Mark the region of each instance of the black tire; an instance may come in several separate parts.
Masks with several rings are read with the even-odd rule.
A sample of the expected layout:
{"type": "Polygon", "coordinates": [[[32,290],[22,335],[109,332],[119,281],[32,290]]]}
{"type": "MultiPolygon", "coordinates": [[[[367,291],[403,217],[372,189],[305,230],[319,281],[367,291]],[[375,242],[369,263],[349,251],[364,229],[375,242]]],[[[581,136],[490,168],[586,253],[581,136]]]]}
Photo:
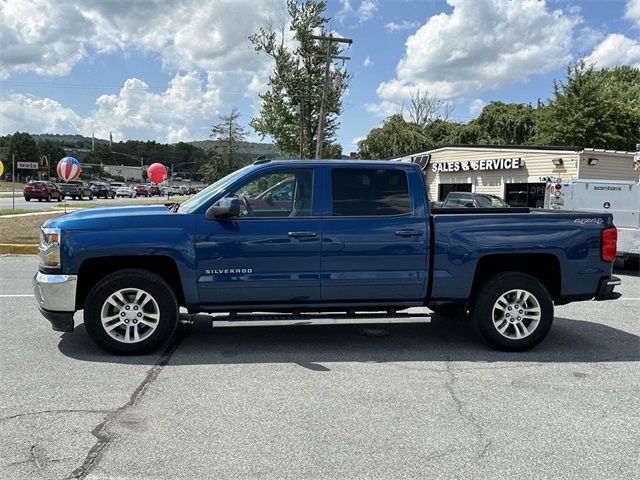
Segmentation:
{"type": "Polygon", "coordinates": [[[89,199],[91,202],[94,198],[93,194],[92,193],[89,197],[89,199]]]}
{"type": "Polygon", "coordinates": [[[46,198],[46,200],[47,202],[51,202],[51,194],[49,193],[46,198]]]}
{"type": "Polygon", "coordinates": [[[178,323],[178,302],[175,294],[167,282],[160,276],[147,270],[139,269],[125,269],[109,275],[95,285],[87,297],[84,308],[84,323],[90,337],[100,348],[110,353],[121,355],[139,355],[153,352],[163,345],[171,336],[174,332],[178,323]],[[138,288],[147,292],[155,299],[159,308],[160,317],[156,329],[149,337],[136,343],[123,343],[111,337],[104,328],[101,321],[101,310],[108,297],[116,291],[127,288],[138,288]]]}
{"type": "Polygon", "coordinates": [[[42,198],[38,198],[38,201],[41,202],[44,200],[42,198]]]}
{"type": "Polygon", "coordinates": [[[58,195],[57,201],[60,202],[61,202],[63,198],[62,199],[62,195],[58,195]]]}
{"type": "MultiPolygon", "coordinates": [[[[549,293],[539,280],[529,275],[516,272],[503,272],[487,278],[475,294],[470,305],[470,319],[476,327],[481,338],[492,347],[504,351],[524,351],[532,348],[539,344],[548,334],[553,322],[554,312],[553,302],[549,293]],[[500,333],[494,323],[494,305],[501,296],[516,289],[528,292],[538,304],[540,309],[540,318],[537,327],[530,333],[522,338],[510,338],[500,333]]],[[[514,336],[517,329],[515,325],[506,327],[505,333],[514,336]]],[[[528,329],[533,322],[529,321],[528,329]]],[[[522,331],[518,330],[518,334],[522,335],[522,331]]],[[[514,309],[515,314],[520,315],[514,309]]]]}
{"type": "Polygon", "coordinates": [[[29,202],[31,199],[30,197],[25,197],[25,201],[29,202]]]}
{"type": "Polygon", "coordinates": [[[439,315],[446,316],[457,316],[461,315],[462,311],[462,307],[459,306],[443,305],[441,306],[429,306],[428,308],[435,313],[439,315]]]}

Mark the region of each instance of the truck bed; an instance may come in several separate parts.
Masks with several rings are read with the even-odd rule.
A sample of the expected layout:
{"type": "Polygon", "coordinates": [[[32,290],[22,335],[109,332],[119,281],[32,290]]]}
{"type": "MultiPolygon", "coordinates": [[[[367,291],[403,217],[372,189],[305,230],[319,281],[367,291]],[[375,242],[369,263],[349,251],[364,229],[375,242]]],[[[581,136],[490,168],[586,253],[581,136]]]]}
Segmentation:
{"type": "Polygon", "coordinates": [[[493,268],[518,270],[531,259],[531,265],[558,282],[554,299],[559,303],[588,299],[589,293],[595,294],[600,280],[603,276],[610,274],[610,263],[600,260],[600,238],[603,228],[612,226],[611,215],[598,213],[522,208],[441,208],[431,210],[432,234],[432,280],[431,301],[460,304],[470,297],[477,272],[482,271],[483,264],[491,263],[493,268]]]}

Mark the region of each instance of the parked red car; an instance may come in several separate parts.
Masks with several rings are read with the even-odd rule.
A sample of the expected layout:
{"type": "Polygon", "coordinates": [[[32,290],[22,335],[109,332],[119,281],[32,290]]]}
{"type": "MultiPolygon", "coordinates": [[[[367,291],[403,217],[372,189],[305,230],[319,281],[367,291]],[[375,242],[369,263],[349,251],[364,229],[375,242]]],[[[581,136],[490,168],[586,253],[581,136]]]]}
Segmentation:
{"type": "Polygon", "coordinates": [[[139,184],[141,185],[136,185],[134,189],[136,196],[142,196],[146,197],[150,196],[150,195],[149,191],[145,185],[139,184]]]}
{"type": "Polygon", "coordinates": [[[156,185],[154,185],[149,188],[149,194],[152,196],[162,196],[162,191],[160,187],[156,185]]]}
{"type": "Polygon", "coordinates": [[[56,185],[51,182],[41,181],[31,181],[25,185],[23,189],[23,194],[26,201],[30,201],[32,199],[38,199],[38,201],[44,201],[42,200],[50,201],[54,199],[58,201],[62,201],[62,196],[61,192],[56,185]]]}

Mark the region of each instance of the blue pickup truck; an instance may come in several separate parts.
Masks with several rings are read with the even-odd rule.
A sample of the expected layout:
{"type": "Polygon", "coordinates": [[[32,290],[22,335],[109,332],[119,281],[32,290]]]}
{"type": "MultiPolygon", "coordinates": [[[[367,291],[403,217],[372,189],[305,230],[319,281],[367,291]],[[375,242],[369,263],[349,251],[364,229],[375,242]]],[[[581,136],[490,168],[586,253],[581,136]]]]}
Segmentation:
{"type": "Polygon", "coordinates": [[[425,306],[442,315],[467,315],[482,337],[491,347],[512,351],[528,350],[544,339],[552,325],[555,305],[577,301],[613,299],[620,295],[613,288],[621,281],[611,275],[618,234],[609,214],[539,211],[522,208],[430,209],[422,171],[414,164],[378,161],[258,161],[223,178],[181,204],[90,209],[76,212],[45,222],[42,228],[38,273],[34,277],[34,291],[41,311],[57,331],[73,331],[75,311],[84,310],[85,330],[99,347],[116,354],[141,354],[155,350],[169,339],[178,324],[180,306],[192,315],[205,313],[227,323],[271,320],[288,324],[393,322],[415,319],[406,309],[425,306]]]}

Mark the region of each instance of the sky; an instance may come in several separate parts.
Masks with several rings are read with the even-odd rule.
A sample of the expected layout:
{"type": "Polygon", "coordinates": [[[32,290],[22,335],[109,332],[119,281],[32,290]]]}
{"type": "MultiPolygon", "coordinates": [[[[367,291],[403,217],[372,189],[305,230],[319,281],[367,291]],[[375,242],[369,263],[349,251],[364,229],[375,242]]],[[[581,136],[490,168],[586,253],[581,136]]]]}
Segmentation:
{"type": "MultiPolygon", "coordinates": [[[[0,0],[0,135],[16,132],[79,134],[119,140],[149,140],[172,142],[206,139],[219,116],[238,106],[251,142],[261,139],[247,124],[260,109],[258,93],[265,91],[271,60],[255,52],[246,38],[264,25],[267,15],[284,11],[286,0],[0,0]]],[[[469,121],[491,100],[534,104],[550,97],[554,79],[563,79],[567,65],[581,58],[600,67],[631,65],[640,68],[640,0],[329,0],[326,14],[330,19],[330,30],[354,41],[344,53],[352,78],[344,100],[337,139],[345,154],[357,150],[356,143],[388,116],[398,111],[416,88],[447,103],[453,120],[469,121]]]]}

